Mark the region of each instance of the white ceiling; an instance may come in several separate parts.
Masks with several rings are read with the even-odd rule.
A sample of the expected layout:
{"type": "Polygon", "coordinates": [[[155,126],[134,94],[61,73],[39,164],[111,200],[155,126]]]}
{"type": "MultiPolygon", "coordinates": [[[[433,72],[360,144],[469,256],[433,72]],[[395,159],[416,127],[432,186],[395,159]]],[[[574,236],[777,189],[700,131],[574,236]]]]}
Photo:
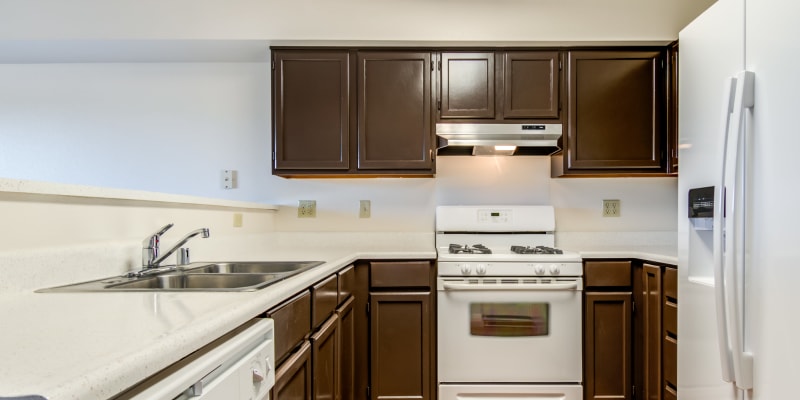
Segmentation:
{"type": "Polygon", "coordinates": [[[676,39],[678,31],[711,4],[714,0],[375,0],[100,0],[0,0],[0,40],[109,39],[191,39],[373,41],[417,41],[544,42],[667,41],[676,39]]]}

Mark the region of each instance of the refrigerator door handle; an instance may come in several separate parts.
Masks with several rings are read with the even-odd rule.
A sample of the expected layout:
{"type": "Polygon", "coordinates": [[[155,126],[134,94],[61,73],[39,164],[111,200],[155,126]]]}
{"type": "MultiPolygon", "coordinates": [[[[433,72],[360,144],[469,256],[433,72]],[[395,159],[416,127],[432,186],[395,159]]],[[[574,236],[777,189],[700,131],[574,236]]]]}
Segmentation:
{"type": "Polygon", "coordinates": [[[725,305],[728,342],[731,350],[731,356],[736,387],[743,389],[752,389],[752,354],[744,350],[744,287],[745,215],[745,163],[744,159],[745,145],[745,137],[742,133],[742,124],[745,109],[754,107],[753,91],[754,75],[751,71],[743,71],[737,74],[733,108],[727,131],[725,160],[723,164],[724,178],[724,230],[723,283],[725,294],[725,305]]]}
{"type": "MultiPolygon", "coordinates": [[[[725,382],[734,382],[734,377],[731,356],[731,350],[728,339],[728,331],[725,307],[726,303],[725,287],[724,282],[725,278],[723,260],[724,245],[723,238],[723,231],[725,188],[725,173],[726,169],[725,156],[723,151],[723,163],[718,186],[714,193],[713,245],[714,277],[714,289],[717,325],[717,331],[722,377],[725,382]]],[[[736,82],[736,78],[730,77],[725,82],[723,90],[720,144],[720,149],[727,149],[728,128],[733,107],[736,82]]]]}

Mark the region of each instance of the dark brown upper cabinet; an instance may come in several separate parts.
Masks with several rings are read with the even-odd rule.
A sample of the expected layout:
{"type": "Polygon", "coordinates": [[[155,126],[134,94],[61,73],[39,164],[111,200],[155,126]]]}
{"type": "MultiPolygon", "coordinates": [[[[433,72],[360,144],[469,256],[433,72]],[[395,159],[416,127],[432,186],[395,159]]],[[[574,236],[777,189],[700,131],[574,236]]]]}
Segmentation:
{"type": "Polygon", "coordinates": [[[358,52],[358,168],[363,170],[400,169],[432,171],[431,74],[431,52],[358,52]]]}
{"type": "Polygon", "coordinates": [[[486,121],[551,119],[560,117],[560,84],[559,51],[499,51],[497,52],[441,53],[439,65],[440,93],[438,118],[442,122],[457,120],[481,119],[486,121]]]}
{"type": "Polygon", "coordinates": [[[666,127],[666,80],[665,49],[646,51],[615,49],[610,50],[572,51],[568,53],[568,69],[569,115],[564,145],[563,170],[553,174],[595,174],[635,175],[645,173],[666,174],[668,159],[665,152],[667,146],[666,127]]]}
{"type": "Polygon", "coordinates": [[[495,117],[495,62],[493,52],[484,53],[441,53],[441,83],[440,118],[487,118],[491,119],[495,117]]]}
{"type": "Polygon", "coordinates": [[[348,51],[274,51],[273,56],[274,68],[273,79],[274,129],[273,144],[274,170],[324,170],[328,171],[345,170],[349,169],[350,101],[350,57],[348,51]]]}
{"type": "Polygon", "coordinates": [[[433,75],[431,53],[408,50],[388,51],[360,51],[355,49],[273,48],[273,174],[283,176],[377,176],[432,175],[434,170],[432,147],[433,140],[432,105],[433,96],[431,83],[433,75]]]}
{"type": "Polygon", "coordinates": [[[508,119],[513,118],[559,118],[559,53],[542,51],[530,52],[529,51],[504,52],[503,81],[504,94],[503,101],[503,117],[508,119]]]}

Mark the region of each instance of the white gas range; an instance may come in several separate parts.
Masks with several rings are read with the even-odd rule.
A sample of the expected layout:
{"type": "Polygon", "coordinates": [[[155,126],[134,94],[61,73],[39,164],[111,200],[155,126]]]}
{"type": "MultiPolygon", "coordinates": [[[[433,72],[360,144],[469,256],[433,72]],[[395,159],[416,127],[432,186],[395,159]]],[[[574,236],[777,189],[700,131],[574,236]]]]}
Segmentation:
{"type": "Polygon", "coordinates": [[[499,393],[505,396],[521,396],[527,399],[551,399],[582,400],[582,260],[577,253],[554,248],[555,216],[551,206],[440,206],[436,216],[438,335],[438,364],[439,400],[450,400],[472,396],[476,400],[496,398],[499,393]]]}

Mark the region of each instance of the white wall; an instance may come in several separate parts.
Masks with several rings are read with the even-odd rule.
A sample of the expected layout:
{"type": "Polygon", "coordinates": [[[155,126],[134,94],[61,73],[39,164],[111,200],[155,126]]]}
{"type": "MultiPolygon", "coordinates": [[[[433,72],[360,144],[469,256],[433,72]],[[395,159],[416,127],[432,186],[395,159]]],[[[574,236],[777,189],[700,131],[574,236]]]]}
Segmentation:
{"type": "Polygon", "coordinates": [[[0,177],[144,190],[231,199],[266,200],[263,183],[270,174],[268,158],[270,153],[269,72],[266,63],[130,63],[126,64],[0,64],[0,177]],[[226,191],[221,187],[220,178],[222,169],[238,169],[240,189],[226,191]]]}

